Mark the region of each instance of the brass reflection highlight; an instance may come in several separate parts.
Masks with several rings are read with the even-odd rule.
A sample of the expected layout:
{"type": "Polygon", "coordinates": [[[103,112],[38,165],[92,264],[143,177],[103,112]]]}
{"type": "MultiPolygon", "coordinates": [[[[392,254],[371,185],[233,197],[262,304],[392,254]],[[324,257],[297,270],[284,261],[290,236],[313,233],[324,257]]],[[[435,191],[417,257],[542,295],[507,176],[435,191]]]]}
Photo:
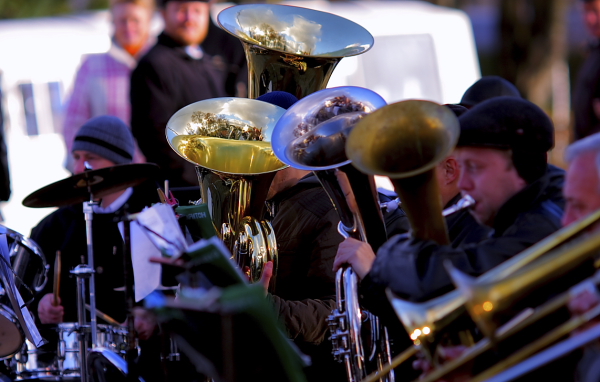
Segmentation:
{"type": "Polygon", "coordinates": [[[173,138],[173,144],[181,155],[203,167],[214,169],[220,172],[236,174],[255,174],[269,172],[284,168],[285,166],[274,154],[270,142],[256,141],[250,141],[227,139],[195,135],[180,135],[173,138]],[[244,158],[243,162],[238,158],[244,158]]]}

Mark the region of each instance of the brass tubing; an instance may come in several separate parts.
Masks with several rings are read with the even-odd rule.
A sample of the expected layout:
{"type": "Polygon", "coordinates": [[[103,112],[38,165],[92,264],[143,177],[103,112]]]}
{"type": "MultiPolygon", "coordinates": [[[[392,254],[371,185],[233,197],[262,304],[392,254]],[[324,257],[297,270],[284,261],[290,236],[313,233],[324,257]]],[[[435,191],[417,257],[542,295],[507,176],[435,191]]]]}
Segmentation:
{"type": "MultiPolygon", "coordinates": [[[[501,341],[515,334],[548,315],[565,306],[572,296],[572,291],[583,285],[591,282],[594,286],[600,284],[600,271],[593,276],[572,287],[567,291],[554,298],[536,309],[533,312],[517,322],[510,321],[497,330],[496,341],[501,341]]],[[[459,367],[472,360],[486,351],[492,349],[492,343],[488,338],[484,338],[457,358],[448,362],[438,369],[435,370],[423,378],[418,382],[433,382],[438,380],[455,370],[459,367]]]]}
{"type": "Polygon", "coordinates": [[[362,380],[362,382],[376,382],[378,381],[390,373],[395,368],[417,354],[419,350],[417,346],[411,346],[398,355],[392,359],[391,363],[387,364],[379,370],[372,373],[362,380]]]}

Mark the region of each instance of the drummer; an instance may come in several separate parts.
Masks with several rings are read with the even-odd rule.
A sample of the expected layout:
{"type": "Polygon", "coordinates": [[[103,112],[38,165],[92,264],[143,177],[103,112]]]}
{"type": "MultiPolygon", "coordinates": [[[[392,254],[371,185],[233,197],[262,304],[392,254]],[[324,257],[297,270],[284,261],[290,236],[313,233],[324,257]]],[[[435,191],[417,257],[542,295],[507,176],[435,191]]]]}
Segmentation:
{"type": "MultiPolygon", "coordinates": [[[[129,213],[139,212],[146,206],[159,202],[156,183],[148,181],[142,185],[117,191],[102,198],[98,205],[93,207],[93,217],[92,222],[96,296],[96,307],[119,322],[124,322],[127,314],[127,305],[123,289],[124,281],[123,241],[118,229],[117,220],[119,214],[125,207],[129,213]]],[[[60,296],[55,300],[52,282],[47,283],[45,290],[40,294],[32,307],[42,324],[55,324],[63,322],[77,322],[76,278],[70,275],[70,271],[78,265],[87,263],[86,225],[82,205],[79,203],[60,208],[42,220],[32,231],[31,238],[37,242],[46,256],[49,264],[54,264],[55,254],[60,251],[62,260],[60,296]]],[[[119,118],[111,116],[100,116],[91,119],[82,126],[75,137],[72,152],[75,174],[83,173],[88,165],[93,170],[119,165],[131,164],[134,152],[134,141],[128,126],[119,118]]],[[[126,172],[113,172],[116,176],[124,179],[108,179],[112,185],[126,182],[136,177],[136,173],[126,172]]],[[[49,280],[53,280],[54,268],[49,271],[49,280]]],[[[69,198],[69,189],[64,189],[65,200],[69,198]]],[[[96,189],[101,190],[103,185],[99,184],[96,189]]]]}

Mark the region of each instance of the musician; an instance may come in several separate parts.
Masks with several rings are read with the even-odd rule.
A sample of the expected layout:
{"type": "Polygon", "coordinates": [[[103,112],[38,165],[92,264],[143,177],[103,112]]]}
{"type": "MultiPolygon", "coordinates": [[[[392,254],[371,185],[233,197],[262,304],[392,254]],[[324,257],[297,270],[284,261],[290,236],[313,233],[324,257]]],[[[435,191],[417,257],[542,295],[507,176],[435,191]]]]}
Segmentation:
{"type": "MultiPolygon", "coordinates": [[[[335,274],[332,267],[338,244],[344,239],[337,231],[339,216],[317,178],[312,172],[289,167],[277,173],[266,197],[278,246],[278,272],[268,296],[285,326],[288,335],[303,352],[311,357],[311,365],[306,371],[307,381],[347,381],[344,365],[335,361],[332,352],[327,320],[335,306],[335,274]]],[[[298,100],[290,92],[274,91],[261,96],[257,99],[287,108],[298,100]]],[[[385,215],[388,230],[395,232],[404,230],[401,226],[405,215],[398,209],[388,211],[385,215]]]]}
{"type": "Polygon", "coordinates": [[[551,187],[547,166],[547,152],[554,144],[554,132],[552,122],[540,108],[526,100],[513,97],[497,97],[484,102],[459,117],[461,132],[457,147],[457,160],[463,171],[458,185],[462,193],[471,195],[477,202],[470,212],[478,222],[492,229],[488,238],[480,242],[453,247],[403,236],[393,237],[380,249],[376,258],[371,251],[356,251],[348,240],[339,249],[335,264],[336,268],[345,262],[349,263],[361,278],[364,290],[387,286],[402,297],[416,301],[422,301],[452,290],[452,283],[444,268],[443,262],[448,259],[459,269],[472,275],[479,275],[559,229],[562,210],[554,200],[561,198],[556,187],[551,187]]]}
{"type": "MultiPolygon", "coordinates": [[[[124,281],[123,241],[117,226],[117,217],[126,208],[129,213],[139,212],[145,207],[159,201],[155,182],[148,182],[139,186],[112,193],[102,198],[99,205],[93,208],[92,234],[93,238],[96,296],[97,308],[119,322],[124,322],[127,314],[127,305],[123,291],[124,281]]],[[[77,322],[76,278],[68,273],[77,265],[87,263],[86,225],[81,203],[60,208],[46,217],[32,230],[31,237],[41,247],[50,265],[54,264],[56,252],[60,251],[62,260],[60,297],[58,306],[53,303],[53,283],[49,281],[32,306],[32,311],[37,313],[37,317],[42,324],[57,324],[63,322],[77,322]]],[[[75,174],[85,171],[85,161],[95,170],[117,165],[132,163],[135,147],[133,137],[128,127],[122,120],[112,116],[99,116],[91,119],[82,126],[75,137],[72,152],[75,174]]],[[[146,326],[144,320],[136,320],[136,327],[142,329],[146,326]]],[[[49,280],[53,280],[55,270],[51,268],[48,274],[49,280]]],[[[55,344],[49,344],[48,350],[53,351],[55,344]]]]}
{"type": "MultiPolygon", "coordinates": [[[[600,133],[595,133],[570,145],[565,152],[565,157],[568,167],[564,190],[564,194],[566,201],[566,207],[563,219],[563,225],[568,225],[578,221],[590,214],[600,209],[600,133]]],[[[600,354],[597,341],[584,348],[583,356],[577,368],[576,381],[600,381],[600,371],[597,366],[600,359],[600,354]]],[[[586,312],[600,303],[599,291],[589,288],[576,296],[569,302],[569,308],[572,313],[578,315],[586,312]]],[[[590,325],[597,325],[599,321],[595,320],[590,325]]]]}
{"type": "MultiPolygon", "coordinates": [[[[164,30],[157,38],[157,42],[139,62],[131,77],[132,130],[141,150],[149,162],[158,164],[161,168],[163,179],[169,179],[172,187],[198,187],[198,181],[194,166],[185,161],[170,148],[165,136],[165,127],[171,116],[180,109],[192,103],[206,99],[226,96],[225,85],[227,77],[225,65],[216,65],[212,57],[205,52],[200,46],[207,36],[210,22],[210,5],[208,1],[179,1],[163,0],[160,9],[164,22],[164,30]]],[[[200,196],[197,190],[193,195],[176,196],[184,202],[191,198],[196,201],[200,196]]]]}

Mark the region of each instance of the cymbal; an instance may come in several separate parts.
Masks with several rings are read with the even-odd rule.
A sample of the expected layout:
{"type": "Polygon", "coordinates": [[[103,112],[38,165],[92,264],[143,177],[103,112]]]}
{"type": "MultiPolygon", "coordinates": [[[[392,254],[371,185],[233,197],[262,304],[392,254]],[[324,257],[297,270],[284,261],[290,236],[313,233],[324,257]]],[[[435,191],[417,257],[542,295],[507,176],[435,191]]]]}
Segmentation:
{"type": "Polygon", "coordinates": [[[24,206],[36,208],[53,207],[60,207],[84,202],[92,199],[97,199],[118,191],[138,185],[157,176],[159,168],[156,164],[145,163],[143,164],[130,164],[118,165],[95,170],[86,171],[61,180],[41,188],[27,196],[22,202],[24,206]]]}

